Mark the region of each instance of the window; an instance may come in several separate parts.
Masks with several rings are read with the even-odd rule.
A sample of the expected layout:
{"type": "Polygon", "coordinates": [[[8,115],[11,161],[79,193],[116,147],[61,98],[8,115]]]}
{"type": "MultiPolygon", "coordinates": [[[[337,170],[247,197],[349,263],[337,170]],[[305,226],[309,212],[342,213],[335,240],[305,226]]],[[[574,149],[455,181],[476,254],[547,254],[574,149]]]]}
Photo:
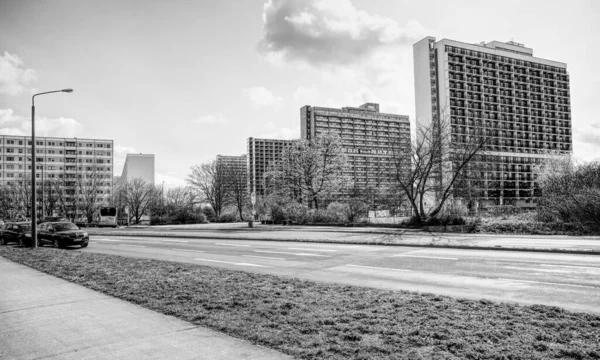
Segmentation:
{"type": "Polygon", "coordinates": [[[10,156],[8,157],[6,157],[6,161],[13,161],[16,159],[14,157],[10,156]]]}

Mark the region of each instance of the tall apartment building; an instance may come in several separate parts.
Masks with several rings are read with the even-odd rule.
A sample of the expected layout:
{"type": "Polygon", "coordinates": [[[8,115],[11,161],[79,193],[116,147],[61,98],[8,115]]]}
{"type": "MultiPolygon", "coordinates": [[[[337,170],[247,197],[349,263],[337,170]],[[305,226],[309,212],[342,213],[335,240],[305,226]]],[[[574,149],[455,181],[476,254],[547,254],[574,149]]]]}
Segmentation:
{"type": "Polygon", "coordinates": [[[150,185],[155,185],[155,154],[139,154],[127,154],[126,159],[120,179],[121,182],[131,181],[136,178],[140,178],[150,185]]]}
{"type": "Polygon", "coordinates": [[[479,195],[480,205],[509,204],[532,208],[540,194],[532,168],[543,161],[549,151],[568,153],[572,151],[571,114],[569,79],[565,63],[534,57],[532,49],[511,41],[506,43],[495,41],[487,43],[470,44],[446,39],[438,41],[433,37],[427,37],[413,45],[414,61],[416,122],[422,124],[443,119],[451,122],[451,142],[458,144],[476,127],[484,129],[485,133],[492,136],[492,141],[478,160],[486,166],[481,175],[483,184],[479,195]]]}
{"type": "Polygon", "coordinates": [[[349,159],[349,174],[353,180],[356,188],[363,189],[370,187],[377,188],[391,184],[390,177],[395,171],[392,148],[401,144],[408,152],[410,147],[410,125],[409,116],[383,113],[379,112],[379,104],[371,103],[366,103],[358,107],[329,108],[323,107],[308,106],[301,107],[301,137],[308,140],[317,137],[322,133],[328,131],[338,134],[341,138],[343,148],[349,159]]]}
{"type": "Polygon", "coordinates": [[[278,160],[284,148],[291,145],[294,140],[264,139],[249,137],[247,140],[247,148],[248,152],[247,156],[248,182],[248,191],[256,194],[257,198],[267,195],[264,182],[264,175],[271,163],[278,160]]]}
{"type": "MultiPolygon", "coordinates": [[[[244,179],[244,183],[243,185],[247,192],[247,188],[248,168],[247,170],[248,163],[247,156],[248,155],[244,154],[239,156],[235,156],[217,155],[216,160],[218,165],[225,166],[228,170],[233,171],[237,179],[244,179]]],[[[234,192],[237,185],[228,185],[234,187],[234,192]]]]}
{"type": "MultiPolygon", "coordinates": [[[[113,140],[45,137],[36,137],[36,152],[35,156],[37,185],[41,192],[41,183],[60,179],[62,186],[67,186],[71,183],[84,181],[91,176],[95,176],[97,198],[98,202],[106,204],[110,201],[113,182],[113,140]]],[[[10,191],[11,188],[30,183],[32,162],[31,145],[31,137],[21,136],[0,135],[0,183],[5,190],[10,191]]],[[[67,201],[74,202],[74,194],[67,194],[67,201]]],[[[37,198],[41,202],[41,195],[37,198]]]]}

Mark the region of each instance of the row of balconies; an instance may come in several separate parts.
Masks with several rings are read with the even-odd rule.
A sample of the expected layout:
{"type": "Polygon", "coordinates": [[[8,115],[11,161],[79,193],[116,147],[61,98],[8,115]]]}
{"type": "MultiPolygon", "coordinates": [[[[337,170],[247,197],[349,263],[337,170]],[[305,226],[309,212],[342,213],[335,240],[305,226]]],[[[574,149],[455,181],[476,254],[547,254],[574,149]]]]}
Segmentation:
{"type": "Polygon", "coordinates": [[[555,89],[564,89],[566,91],[556,90],[556,95],[564,97],[569,97],[569,87],[560,87],[556,86],[552,88],[544,88],[541,86],[536,86],[529,84],[516,84],[505,82],[501,82],[497,85],[495,82],[485,81],[483,82],[485,86],[483,92],[480,85],[471,85],[474,83],[481,84],[481,81],[477,81],[465,82],[464,80],[456,79],[450,79],[449,84],[450,88],[480,92],[496,93],[498,91],[503,91],[503,89],[513,89],[527,91],[538,94],[546,94],[553,93],[555,89]]]}
{"type": "Polygon", "coordinates": [[[464,81],[465,78],[464,74],[467,74],[466,80],[481,83],[482,79],[494,84],[496,79],[508,80],[521,83],[542,85],[554,87],[554,86],[568,88],[568,80],[560,80],[556,79],[555,81],[547,80],[549,78],[536,77],[532,77],[524,75],[515,75],[511,73],[504,73],[496,74],[495,72],[485,71],[482,72],[474,69],[465,71],[458,67],[450,67],[449,78],[456,79],[464,81]],[[473,75],[477,75],[472,77],[468,74],[473,75]]]}
{"type": "Polygon", "coordinates": [[[515,59],[509,57],[505,57],[477,52],[476,56],[467,55],[468,50],[457,48],[458,52],[452,51],[448,52],[448,58],[449,62],[479,66],[496,69],[497,68],[506,71],[511,71],[524,73],[528,71],[544,71],[542,74],[558,76],[562,75],[567,77],[566,69],[558,67],[515,59]]]}
{"type": "Polygon", "coordinates": [[[496,91],[493,89],[484,87],[483,95],[481,92],[450,91],[450,98],[459,99],[465,99],[489,102],[498,102],[498,96],[489,96],[486,94],[500,95],[500,99],[523,99],[535,101],[544,102],[555,104],[555,103],[564,104],[569,104],[569,100],[557,97],[556,94],[548,94],[552,96],[546,96],[542,97],[542,95],[516,91],[514,93],[511,91],[496,91]]]}
{"type": "MultiPolygon", "coordinates": [[[[540,136],[547,136],[566,135],[570,135],[570,131],[565,131],[566,129],[549,128],[541,129],[532,127],[532,129],[526,128],[521,128],[503,127],[503,128],[511,131],[489,130],[492,129],[499,129],[499,126],[492,126],[494,127],[484,126],[486,136],[496,136],[510,138],[519,138],[528,139],[527,136],[531,135],[533,140],[541,140],[540,136]],[[522,136],[521,130],[524,132],[522,136]]],[[[476,133],[477,129],[467,127],[462,124],[457,124],[453,123],[452,130],[455,133],[472,134],[476,133]],[[464,126],[454,126],[456,125],[462,125],[464,126]]],[[[569,141],[569,136],[564,137],[568,143],[569,141]]]]}
{"type": "MultiPolygon", "coordinates": [[[[507,128],[528,131],[530,123],[532,128],[536,128],[536,124],[546,126],[546,129],[550,129],[550,126],[560,128],[562,127],[569,128],[571,123],[567,120],[551,120],[540,118],[532,118],[516,116],[501,114],[494,119],[495,114],[488,115],[486,112],[483,117],[485,120],[483,123],[481,119],[474,120],[473,118],[457,117],[452,117],[451,120],[452,124],[459,124],[480,127],[484,125],[488,128],[507,128]],[[509,121],[507,122],[489,121],[491,120],[509,121]]],[[[540,133],[545,129],[538,125],[536,129],[541,129],[540,133]]]]}
{"type": "MultiPolygon", "coordinates": [[[[502,98],[498,99],[494,97],[481,99],[481,95],[477,95],[473,96],[468,96],[468,101],[462,100],[450,99],[450,105],[452,106],[469,108],[482,109],[487,105],[484,103],[489,103],[519,107],[565,112],[569,112],[570,108],[566,106],[555,106],[555,103],[517,100],[502,98]]],[[[492,109],[488,107],[487,109],[492,109]]]]}
{"type": "Polygon", "coordinates": [[[553,120],[570,120],[570,114],[565,112],[560,113],[554,112],[544,112],[540,110],[531,110],[528,108],[521,109],[516,107],[514,111],[512,107],[506,107],[498,109],[494,106],[486,106],[482,108],[476,108],[489,112],[484,114],[480,111],[473,111],[461,109],[457,109],[451,106],[450,115],[455,116],[464,116],[488,119],[496,119],[505,120],[501,117],[512,116],[527,115],[535,117],[545,118],[553,120]]]}

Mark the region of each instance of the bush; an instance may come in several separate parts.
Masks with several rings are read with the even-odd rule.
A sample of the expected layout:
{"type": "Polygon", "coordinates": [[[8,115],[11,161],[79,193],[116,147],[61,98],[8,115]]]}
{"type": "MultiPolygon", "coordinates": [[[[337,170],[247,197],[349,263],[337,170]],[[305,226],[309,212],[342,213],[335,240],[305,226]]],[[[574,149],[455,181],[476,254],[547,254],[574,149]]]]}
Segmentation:
{"type": "Polygon", "coordinates": [[[576,165],[566,157],[559,157],[551,160],[541,168],[539,180],[543,196],[542,200],[539,204],[540,211],[547,220],[559,219],[566,223],[574,222],[590,229],[600,230],[600,162],[594,162],[576,165]]]}
{"type": "Polygon", "coordinates": [[[286,220],[290,220],[295,223],[300,224],[305,224],[309,218],[309,214],[308,209],[306,206],[296,202],[292,202],[287,204],[283,208],[284,216],[286,220]]]}
{"type": "Polygon", "coordinates": [[[284,207],[279,205],[273,205],[271,208],[271,219],[274,223],[279,224],[283,223],[286,219],[287,221],[286,215],[284,209],[284,207]]]}
{"type": "Polygon", "coordinates": [[[585,227],[578,223],[571,223],[559,221],[547,222],[539,221],[536,213],[524,213],[519,215],[496,217],[485,217],[479,219],[479,223],[475,223],[476,226],[475,231],[485,233],[523,234],[542,235],[584,235],[590,233],[590,229],[585,227]]]}
{"type": "Polygon", "coordinates": [[[467,216],[469,212],[467,206],[462,203],[463,202],[453,201],[449,201],[449,202],[445,207],[442,215],[446,215],[461,217],[467,216]]]}
{"type": "Polygon", "coordinates": [[[423,224],[425,226],[438,226],[459,225],[465,225],[467,220],[461,216],[449,214],[445,214],[440,216],[432,218],[427,219],[423,224]]]}
{"type": "Polygon", "coordinates": [[[334,220],[327,211],[322,209],[317,210],[312,208],[309,212],[308,222],[313,223],[331,223],[335,222],[335,218],[334,220]]]}
{"type": "Polygon", "coordinates": [[[204,215],[206,220],[210,221],[211,222],[218,220],[217,219],[215,211],[210,206],[206,206],[202,208],[202,212],[204,215]]]}
{"type": "Polygon", "coordinates": [[[347,204],[336,202],[332,202],[327,208],[327,217],[329,218],[329,222],[346,223],[349,221],[348,216],[350,212],[350,206],[347,204]]]}
{"type": "Polygon", "coordinates": [[[218,221],[221,222],[237,222],[238,219],[237,214],[238,213],[232,212],[227,212],[221,214],[218,221]]]}
{"type": "Polygon", "coordinates": [[[204,214],[200,213],[196,213],[185,211],[186,212],[183,211],[178,213],[173,216],[172,221],[182,223],[201,223],[206,222],[206,218],[204,214]]]}

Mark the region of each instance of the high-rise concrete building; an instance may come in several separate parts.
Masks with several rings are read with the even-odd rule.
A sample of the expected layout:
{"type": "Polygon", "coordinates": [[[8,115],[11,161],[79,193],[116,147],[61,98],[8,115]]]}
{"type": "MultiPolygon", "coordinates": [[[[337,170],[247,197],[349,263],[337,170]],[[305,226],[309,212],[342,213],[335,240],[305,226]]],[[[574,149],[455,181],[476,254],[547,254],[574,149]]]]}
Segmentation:
{"type": "MultiPolygon", "coordinates": [[[[235,156],[217,155],[216,159],[217,165],[224,166],[235,176],[237,180],[244,179],[244,185],[245,191],[247,191],[248,165],[247,155],[245,154],[239,156],[235,156]]],[[[239,189],[238,184],[232,184],[226,185],[232,187],[232,191],[236,192],[236,188],[239,189]]]]}
{"type": "Polygon", "coordinates": [[[571,112],[569,77],[565,63],[534,57],[532,49],[511,41],[506,43],[495,41],[487,43],[470,44],[446,39],[438,41],[433,37],[428,37],[414,44],[414,61],[416,120],[419,125],[442,120],[451,122],[451,142],[459,144],[476,126],[494,138],[479,159],[480,163],[486,163],[481,175],[483,185],[479,195],[480,205],[509,204],[525,207],[533,207],[540,192],[531,168],[541,162],[549,151],[568,153],[572,151],[571,112]]]}
{"type": "Polygon", "coordinates": [[[248,174],[248,190],[250,193],[254,192],[258,198],[266,195],[264,180],[264,175],[270,164],[278,160],[284,148],[291,145],[294,140],[262,139],[251,137],[247,139],[248,160],[247,164],[248,174]]]}
{"type": "Polygon", "coordinates": [[[140,178],[149,184],[154,185],[155,183],[155,154],[139,154],[127,154],[126,159],[120,179],[121,182],[126,182],[131,181],[136,178],[140,178]]]}
{"type": "Polygon", "coordinates": [[[409,116],[403,115],[380,113],[379,104],[367,103],[357,107],[330,108],[311,106],[305,106],[301,108],[301,138],[310,140],[327,131],[338,134],[342,141],[343,148],[349,159],[349,174],[354,182],[354,188],[363,189],[369,187],[378,188],[391,185],[391,177],[396,169],[393,157],[393,149],[400,147],[408,151],[410,147],[410,127],[409,116]]]}
{"type": "MultiPolygon", "coordinates": [[[[93,179],[93,186],[96,193],[98,203],[107,205],[110,200],[113,182],[113,140],[46,137],[36,137],[36,152],[35,156],[36,170],[36,179],[39,191],[43,188],[42,184],[57,183],[64,188],[76,186],[80,189],[93,179]]],[[[30,183],[32,162],[31,145],[31,137],[19,136],[0,135],[0,183],[8,192],[12,188],[30,183]]],[[[75,190],[66,193],[65,201],[70,204],[75,201],[75,190]]],[[[38,195],[38,200],[41,202],[45,195],[38,195]]],[[[48,193],[49,189],[44,189],[44,194],[48,193]]]]}

